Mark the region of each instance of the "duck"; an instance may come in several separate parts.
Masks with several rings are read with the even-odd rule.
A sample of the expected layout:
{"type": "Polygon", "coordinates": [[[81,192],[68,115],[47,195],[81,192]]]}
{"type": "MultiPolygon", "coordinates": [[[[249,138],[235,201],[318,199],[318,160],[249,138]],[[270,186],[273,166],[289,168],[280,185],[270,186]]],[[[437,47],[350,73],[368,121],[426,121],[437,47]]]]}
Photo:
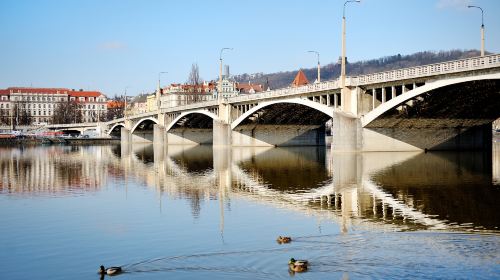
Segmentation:
{"type": "Polygon", "coordinates": [[[308,261],[306,260],[296,260],[293,258],[291,258],[289,262],[289,267],[291,271],[296,272],[303,272],[307,270],[308,266],[308,261]]]}
{"type": "Polygon", "coordinates": [[[105,274],[110,275],[114,275],[118,274],[122,272],[122,268],[120,267],[108,267],[107,269],[102,265],[101,265],[99,270],[99,274],[103,275],[105,274]]]}
{"type": "Polygon", "coordinates": [[[277,239],[277,241],[279,244],[290,243],[292,241],[291,237],[285,236],[279,236],[277,239]]]}

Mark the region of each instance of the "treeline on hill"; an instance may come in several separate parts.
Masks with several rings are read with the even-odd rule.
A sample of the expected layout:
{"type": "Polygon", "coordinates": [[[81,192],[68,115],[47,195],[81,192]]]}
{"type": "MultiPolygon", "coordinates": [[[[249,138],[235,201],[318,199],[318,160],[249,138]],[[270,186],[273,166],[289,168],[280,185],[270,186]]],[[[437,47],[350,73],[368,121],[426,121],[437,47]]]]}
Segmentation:
{"type": "MultiPolygon", "coordinates": [[[[437,63],[445,61],[455,60],[472,57],[479,56],[480,52],[477,50],[452,50],[436,52],[428,51],[405,55],[398,54],[377,59],[348,63],[346,69],[347,75],[353,76],[380,72],[397,69],[437,63]]],[[[259,73],[255,74],[243,74],[234,76],[234,79],[239,82],[246,82],[251,81],[252,83],[266,85],[268,82],[271,89],[283,88],[289,86],[297,73],[298,69],[292,71],[272,73],[268,74],[259,73]]],[[[335,63],[331,63],[321,67],[321,77],[322,81],[331,80],[340,76],[341,66],[339,62],[335,63]]],[[[317,72],[317,68],[309,68],[307,69],[302,69],[305,74],[311,83],[316,79],[317,72]]]]}

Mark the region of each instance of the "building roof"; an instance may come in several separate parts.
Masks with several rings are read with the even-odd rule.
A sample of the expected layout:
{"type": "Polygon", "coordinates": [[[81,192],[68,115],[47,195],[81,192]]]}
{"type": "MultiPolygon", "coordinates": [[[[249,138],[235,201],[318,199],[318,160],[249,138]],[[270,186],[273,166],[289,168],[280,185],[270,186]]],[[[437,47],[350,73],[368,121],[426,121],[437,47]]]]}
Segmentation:
{"type": "Polygon", "coordinates": [[[5,90],[8,90],[10,94],[11,93],[31,93],[36,94],[34,93],[41,94],[55,94],[59,93],[60,94],[67,93],[72,90],[65,88],[43,88],[23,87],[10,87],[5,90]]]}
{"type": "Polygon", "coordinates": [[[147,100],[147,95],[138,95],[140,96],[136,96],[132,101],[132,103],[145,103],[147,100]]]}
{"type": "Polygon", "coordinates": [[[300,70],[299,71],[296,76],[291,85],[293,86],[291,87],[296,87],[305,85],[309,84],[309,82],[307,78],[303,72],[304,71],[300,70]]]}
{"type": "Polygon", "coordinates": [[[74,97],[98,97],[104,94],[100,93],[102,92],[94,91],[69,91],[68,94],[69,96],[74,97]]]}
{"type": "Polygon", "coordinates": [[[0,89],[0,94],[5,95],[3,94],[19,93],[42,94],[67,94],[74,97],[98,97],[104,94],[98,91],[85,91],[81,90],[77,91],[66,88],[44,88],[22,87],[10,87],[6,89],[0,89]]]}
{"type": "Polygon", "coordinates": [[[107,106],[108,110],[110,108],[122,108],[124,107],[124,103],[123,101],[110,100],[107,102],[107,106]]]}
{"type": "Polygon", "coordinates": [[[262,92],[263,90],[263,89],[262,85],[258,84],[241,83],[237,83],[236,88],[236,89],[242,93],[250,93],[253,88],[254,93],[255,92],[262,92]]]}

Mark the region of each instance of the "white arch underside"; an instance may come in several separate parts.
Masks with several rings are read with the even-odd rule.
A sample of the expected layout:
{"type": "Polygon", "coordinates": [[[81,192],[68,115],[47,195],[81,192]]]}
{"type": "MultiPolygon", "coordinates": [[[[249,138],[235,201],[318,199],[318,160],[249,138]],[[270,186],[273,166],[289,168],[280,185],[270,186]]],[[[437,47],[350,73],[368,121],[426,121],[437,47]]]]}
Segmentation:
{"type": "Polygon", "coordinates": [[[121,123],[118,123],[114,125],[111,127],[112,128],[108,130],[107,134],[110,135],[113,130],[117,127],[120,126],[125,127],[125,125],[121,123]]]}
{"type": "Polygon", "coordinates": [[[217,115],[216,115],[212,113],[207,110],[197,110],[193,111],[187,111],[182,113],[172,121],[166,127],[166,131],[168,131],[178,122],[183,118],[188,115],[193,114],[202,114],[207,116],[213,119],[213,120],[218,118],[217,115]]]}
{"type": "Polygon", "coordinates": [[[485,80],[500,79],[500,73],[496,73],[494,74],[488,74],[477,76],[454,78],[446,79],[429,82],[422,86],[415,89],[409,91],[380,105],[376,108],[368,113],[361,120],[363,128],[389,110],[398,106],[418,96],[433,90],[447,86],[461,83],[474,81],[485,80]]]}
{"type": "Polygon", "coordinates": [[[243,114],[234,121],[233,121],[231,125],[231,129],[235,129],[241,122],[252,115],[256,112],[265,107],[273,105],[282,103],[297,104],[303,105],[314,109],[319,111],[327,115],[332,119],[334,115],[334,109],[325,105],[305,99],[297,98],[293,98],[295,99],[279,100],[263,102],[259,103],[259,104],[243,114]]]}
{"type": "Polygon", "coordinates": [[[139,121],[135,124],[131,130],[131,133],[133,133],[140,124],[145,121],[149,120],[157,124],[159,123],[157,119],[150,117],[146,118],[144,118],[139,121]]]}

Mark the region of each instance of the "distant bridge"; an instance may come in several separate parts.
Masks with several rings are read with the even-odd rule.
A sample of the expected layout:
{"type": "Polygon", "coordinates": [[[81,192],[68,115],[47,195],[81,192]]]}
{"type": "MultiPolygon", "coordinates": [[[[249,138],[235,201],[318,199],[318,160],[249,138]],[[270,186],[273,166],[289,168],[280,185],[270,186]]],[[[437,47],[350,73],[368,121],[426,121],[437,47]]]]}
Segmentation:
{"type": "Polygon", "coordinates": [[[96,129],[102,133],[120,135],[122,143],[151,142],[158,144],[212,144],[216,146],[270,146],[325,145],[325,123],[331,120],[332,148],[341,151],[405,151],[429,149],[482,149],[491,147],[491,123],[500,116],[500,54],[484,56],[389,71],[346,78],[346,86],[342,88],[339,79],[293,88],[287,88],[217,100],[208,101],[170,108],[160,106],[160,110],[129,116],[104,123],[60,125],[49,125],[51,129],[75,130],[96,129]]]}

